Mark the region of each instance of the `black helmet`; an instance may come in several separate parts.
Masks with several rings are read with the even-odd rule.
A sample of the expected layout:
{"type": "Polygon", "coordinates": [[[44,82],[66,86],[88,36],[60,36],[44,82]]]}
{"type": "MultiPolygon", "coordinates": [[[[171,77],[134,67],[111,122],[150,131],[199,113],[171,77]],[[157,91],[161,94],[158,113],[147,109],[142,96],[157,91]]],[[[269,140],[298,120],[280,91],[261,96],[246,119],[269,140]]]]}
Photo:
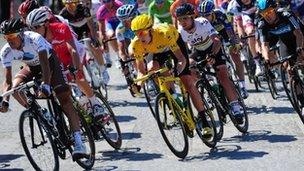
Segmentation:
{"type": "Polygon", "coordinates": [[[21,19],[13,19],[15,18],[12,19],[3,21],[0,26],[0,32],[3,34],[8,34],[21,32],[25,26],[25,25],[22,21],[21,19]]]}
{"type": "Polygon", "coordinates": [[[190,3],[186,3],[184,4],[183,4],[177,8],[175,12],[177,17],[188,15],[192,15],[195,14],[193,5],[189,4],[190,3]]]}

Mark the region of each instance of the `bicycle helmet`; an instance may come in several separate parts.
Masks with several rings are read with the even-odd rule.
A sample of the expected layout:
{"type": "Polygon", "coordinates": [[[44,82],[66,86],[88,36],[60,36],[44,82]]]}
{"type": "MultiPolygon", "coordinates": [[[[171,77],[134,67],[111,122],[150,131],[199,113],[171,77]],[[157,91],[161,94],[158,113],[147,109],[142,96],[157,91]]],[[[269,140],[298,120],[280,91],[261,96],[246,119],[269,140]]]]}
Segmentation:
{"type": "Polygon", "coordinates": [[[215,9],[215,7],[214,3],[209,0],[207,0],[203,1],[200,5],[199,4],[198,11],[200,15],[209,14],[215,9]]]}
{"type": "Polygon", "coordinates": [[[17,33],[21,32],[25,26],[21,19],[9,19],[11,20],[6,20],[1,23],[0,27],[0,31],[2,34],[6,34],[17,33]]]}
{"type": "Polygon", "coordinates": [[[50,13],[48,9],[43,7],[39,7],[41,8],[35,9],[29,13],[26,19],[26,22],[29,27],[33,27],[42,25],[47,21],[48,21],[50,17],[50,13]]]}
{"type": "Polygon", "coordinates": [[[153,20],[149,15],[145,14],[140,14],[142,15],[137,16],[133,19],[131,23],[131,27],[132,31],[145,30],[151,28],[153,25],[153,20]]]}
{"type": "Polygon", "coordinates": [[[190,3],[186,3],[184,4],[183,4],[177,8],[175,12],[177,17],[188,15],[193,15],[195,14],[193,5],[189,4],[190,3]]]}
{"type": "Polygon", "coordinates": [[[272,7],[276,5],[276,1],[274,0],[257,0],[257,5],[256,5],[259,11],[262,11],[268,8],[268,7],[272,7]]]}
{"type": "Polygon", "coordinates": [[[118,8],[116,14],[116,15],[119,20],[123,20],[129,18],[135,17],[138,13],[137,10],[137,6],[133,4],[127,4],[125,5],[124,5],[118,8]]]}
{"type": "Polygon", "coordinates": [[[19,15],[23,16],[28,14],[34,9],[39,8],[39,4],[38,4],[37,0],[27,0],[21,4],[18,9],[18,11],[19,15]]]}

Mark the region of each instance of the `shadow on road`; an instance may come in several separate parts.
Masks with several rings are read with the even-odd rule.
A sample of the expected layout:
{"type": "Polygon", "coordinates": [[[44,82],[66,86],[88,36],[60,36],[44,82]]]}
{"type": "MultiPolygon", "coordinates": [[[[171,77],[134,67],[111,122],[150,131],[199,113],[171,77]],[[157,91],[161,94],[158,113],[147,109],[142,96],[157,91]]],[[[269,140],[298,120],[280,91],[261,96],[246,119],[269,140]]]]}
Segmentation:
{"type": "Polygon", "coordinates": [[[116,166],[102,166],[98,167],[95,167],[90,170],[91,171],[109,171],[116,170],[119,168],[116,166]]]}
{"type": "Polygon", "coordinates": [[[269,106],[269,107],[264,105],[260,105],[262,106],[252,107],[252,106],[247,108],[248,115],[249,114],[254,114],[252,115],[263,114],[270,114],[268,113],[273,114],[295,114],[295,113],[294,109],[290,106],[291,107],[279,107],[269,106]]]}
{"type": "Polygon", "coordinates": [[[118,122],[128,122],[138,119],[136,117],[127,115],[117,115],[116,118],[118,122]]]}
{"type": "Polygon", "coordinates": [[[143,133],[139,133],[127,132],[128,133],[124,132],[120,134],[122,134],[122,139],[124,140],[128,140],[141,138],[141,134],[143,133]]]}
{"type": "Polygon", "coordinates": [[[248,133],[244,135],[238,136],[234,136],[230,138],[224,138],[223,137],[222,142],[237,142],[244,141],[248,142],[263,141],[267,141],[271,143],[287,142],[291,142],[296,140],[298,139],[294,137],[296,136],[290,135],[281,135],[271,134],[271,131],[261,130],[257,130],[255,131],[251,131],[248,133]]]}
{"type": "Polygon", "coordinates": [[[25,155],[21,155],[17,154],[18,155],[12,154],[0,154],[0,170],[3,171],[7,170],[7,171],[9,170],[20,171],[24,169],[16,168],[6,168],[11,166],[10,165],[9,163],[13,160],[17,159],[24,156],[25,155]]]}
{"type": "Polygon", "coordinates": [[[256,158],[260,158],[270,153],[263,151],[243,151],[240,145],[221,145],[219,146],[218,146],[214,149],[210,150],[210,152],[206,152],[196,156],[192,156],[186,157],[187,158],[183,161],[196,160],[216,160],[221,158],[225,158],[231,160],[243,160],[256,158]]]}
{"type": "Polygon", "coordinates": [[[130,106],[139,107],[147,107],[148,105],[146,101],[144,102],[132,102],[124,100],[123,101],[119,100],[114,101],[116,102],[113,101],[109,102],[109,103],[111,107],[126,107],[130,106]]]}
{"type": "Polygon", "coordinates": [[[128,87],[125,83],[124,85],[108,85],[108,88],[111,90],[123,90],[128,89],[128,87]]]}
{"type": "Polygon", "coordinates": [[[102,153],[102,157],[95,160],[106,160],[104,161],[111,160],[118,160],[135,161],[145,161],[157,159],[162,157],[162,154],[154,153],[141,153],[140,150],[142,149],[138,148],[122,148],[121,150],[111,151],[101,151],[98,153],[102,153]]]}

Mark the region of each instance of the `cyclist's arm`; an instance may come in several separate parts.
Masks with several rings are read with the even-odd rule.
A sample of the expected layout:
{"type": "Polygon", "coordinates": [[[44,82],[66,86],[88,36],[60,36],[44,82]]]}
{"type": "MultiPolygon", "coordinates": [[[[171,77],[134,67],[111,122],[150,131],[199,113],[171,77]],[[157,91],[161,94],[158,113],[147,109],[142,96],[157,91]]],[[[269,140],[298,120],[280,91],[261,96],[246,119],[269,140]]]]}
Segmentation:
{"type": "Polygon", "coordinates": [[[245,36],[245,32],[241,17],[242,16],[238,16],[236,20],[237,30],[239,37],[244,37],[245,36]]]}
{"type": "Polygon", "coordinates": [[[106,39],[105,35],[106,36],[105,24],[105,20],[99,20],[98,23],[99,31],[99,35],[100,39],[106,39]]]}
{"type": "Polygon", "coordinates": [[[144,60],[136,60],[136,66],[138,70],[139,74],[138,73],[139,77],[141,75],[145,75],[146,74],[146,70],[144,60]]]}
{"type": "MultiPolygon", "coordinates": [[[[3,84],[3,92],[5,92],[11,89],[12,87],[12,67],[4,67],[4,74],[5,78],[3,84]]],[[[9,101],[9,96],[5,97],[4,96],[4,101],[8,101],[7,102],[9,101]]]]}
{"type": "Polygon", "coordinates": [[[303,35],[300,29],[297,29],[293,31],[294,36],[295,34],[296,40],[297,47],[304,47],[303,35]]]}
{"type": "Polygon", "coordinates": [[[216,34],[212,34],[214,35],[210,35],[211,40],[212,38],[213,43],[212,50],[213,54],[217,54],[220,50],[222,45],[221,46],[221,42],[219,36],[216,34]]]}
{"type": "Polygon", "coordinates": [[[92,37],[97,38],[95,37],[99,37],[97,35],[97,31],[96,33],[94,26],[94,22],[92,18],[93,17],[89,17],[88,19],[87,17],[87,24],[90,30],[91,36],[92,37]]]}
{"type": "Polygon", "coordinates": [[[178,70],[180,72],[184,70],[186,66],[187,63],[186,58],[183,54],[180,48],[176,48],[173,52],[178,61],[177,71],[178,70]]]}
{"type": "Polygon", "coordinates": [[[117,41],[119,51],[119,55],[122,60],[125,61],[127,60],[127,56],[126,52],[125,41],[117,41]]]}
{"type": "Polygon", "coordinates": [[[48,57],[48,53],[46,49],[39,51],[38,54],[41,67],[42,73],[42,81],[46,84],[50,85],[50,69],[48,57]]]}
{"type": "Polygon", "coordinates": [[[262,55],[265,60],[265,61],[269,61],[269,50],[270,52],[269,43],[267,42],[261,42],[262,54],[262,55]]]}
{"type": "Polygon", "coordinates": [[[69,52],[72,57],[72,59],[74,67],[75,67],[79,70],[82,70],[80,59],[77,49],[77,48],[73,39],[71,39],[66,42],[69,52]]]}

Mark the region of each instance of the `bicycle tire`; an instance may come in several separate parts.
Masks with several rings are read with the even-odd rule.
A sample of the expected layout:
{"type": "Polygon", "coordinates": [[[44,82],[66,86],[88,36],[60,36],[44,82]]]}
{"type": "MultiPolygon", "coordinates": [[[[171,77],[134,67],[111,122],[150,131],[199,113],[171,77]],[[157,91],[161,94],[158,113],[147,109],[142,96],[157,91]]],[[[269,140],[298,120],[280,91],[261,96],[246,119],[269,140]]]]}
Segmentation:
{"type": "Polygon", "coordinates": [[[80,129],[82,136],[85,135],[86,137],[87,138],[82,137],[82,140],[84,140],[88,141],[90,149],[90,152],[89,157],[84,158],[80,159],[76,159],[77,164],[83,168],[86,169],[90,169],[94,166],[95,160],[95,144],[93,136],[89,127],[86,122],[85,118],[80,114],[78,112],[78,114],[80,121],[80,129]],[[87,159],[88,158],[90,159],[87,159]]]}
{"type": "Polygon", "coordinates": [[[299,84],[301,91],[302,95],[304,92],[304,86],[301,81],[299,81],[292,79],[291,82],[291,94],[294,101],[295,106],[294,107],[295,110],[299,116],[303,124],[304,124],[304,112],[302,112],[303,108],[302,107],[304,104],[302,105],[300,101],[298,100],[297,93],[296,94],[297,88],[296,88],[299,84]]]}
{"type": "MultiPolygon", "coordinates": [[[[278,95],[276,86],[275,79],[271,78],[270,74],[268,73],[266,73],[266,79],[271,95],[274,100],[276,100],[278,95]]],[[[270,70],[269,72],[271,72],[270,70]]]]}
{"type": "MultiPolygon", "coordinates": [[[[143,88],[145,97],[149,108],[153,116],[154,117],[155,117],[155,113],[154,109],[155,103],[155,97],[151,97],[147,89],[149,88],[147,88],[148,84],[147,86],[147,80],[144,84],[143,88]],[[154,105],[153,103],[154,101],[154,105]]],[[[155,87],[158,88],[158,87],[154,80],[153,79],[151,80],[155,87]]],[[[159,89],[155,90],[158,92],[159,92],[159,89]]]]}
{"type": "Polygon", "coordinates": [[[282,64],[280,67],[281,78],[284,89],[285,92],[290,102],[294,109],[295,108],[296,108],[295,104],[291,95],[290,85],[288,78],[289,80],[286,70],[282,64]]]}
{"type": "MultiPolygon", "coordinates": [[[[58,153],[51,134],[50,132],[51,132],[47,126],[42,126],[43,123],[40,123],[33,114],[28,110],[24,110],[26,111],[23,111],[19,119],[19,133],[22,146],[28,159],[35,170],[47,170],[40,167],[37,163],[30,152],[30,151],[27,145],[24,134],[24,130],[25,122],[26,118],[29,118],[31,134],[34,133],[33,127],[34,121],[36,121],[40,134],[45,134],[44,137],[48,139],[48,140],[51,145],[51,150],[53,154],[52,156],[54,157],[54,168],[53,166],[51,170],[55,170],[55,171],[59,170],[59,162],[58,153]],[[44,133],[41,132],[43,131],[44,133]]],[[[51,160],[47,160],[49,164],[50,161],[51,160]]],[[[45,160],[42,162],[45,163],[45,160]]]]}
{"type": "MultiPolygon", "coordinates": [[[[111,146],[115,149],[120,149],[122,144],[122,137],[120,127],[115,115],[112,109],[105,98],[104,98],[97,92],[95,92],[95,94],[96,98],[100,99],[102,103],[104,108],[106,108],[106,110],[110,116],[112,118],[110,119],[113,123],[107,123],[107,125],[110,125],[114,123],[114,125],[117,132],[117,137],[116,135],[117,139],[116,140],[112,140],[110,136],[107,134],[107,130],[104,125],[100,127],[101,129],[100,128],[101,133],[110,146],[111,146]]],[[[115,130],[114,129],[110,129],[113,130],[115,130]]]]}
{"type": "Polygon", "coordinates": [[[220,100],[219,99],[215,99],[217,98],[213,91],[211,89],[207,89],[203,87],[205,86],[201,84],[197,84],[198,89],[201,96],[204,102],[205,108],[205,109],[214,111],[215,110],[218,117],[218,123],[216,129],[216,137],[217,141],[220,141],[222,139],[224,131],[224,124],[220,118],[222,117],[220,113],[221,113],[220,108],[222,108],[218,105],[220,102],[220,100]],[[210,101],[206,100],[205,96],[203,95],[208,95],[210,99],[210,101]],[[210,107],[209,103],[213,103],[211,105],[210,107]],[[207,93],[204,92],[207,91],[207,93]],[[211,91],[208,91],[209,90],[211,91]]]}
{"type": "Polygon", "coordinates": [[[166,105],[170,110],[168,102],[169,103],[168,99],[164,93],[160,93],[156,98],[155,109],[155,118],[157,122],[159,129],[164,140],[167,145],[173,154],[178,157],[183,159],[184,158],[187,156],[189,148],[188,138],[182,121],[181,117],[179,113],[175,112],[175,116],[172,115],[174,114],[171,114],[164,112],[164,116],[166,121],[169,115],[173,116],[173,119],[176,119],[175,123],[173,124],[172,129],[175,125],[179,125],[180,126],[183,138],[182,137],[184,144],[180,151],[174,147],[167,136],[165,132],[165,129],[171,128],[169,127],[170,125],[163,123],[160,119],[161,114],[160,113],[161,108],[159,105],[163,104],[163,108],[162,108],[165,112],[166,108],[166,105]]]}
{"type": "MultiPolygon", "coordinates": [[[[216,125],[213,115],[209,109],[207,112],[206,110],[206,117],[209,124],[209,125],[213,131],[213,135],[211,139],[209,140],[207,140],[207,139],[203,137],[203,135],[201,131],[202,129],[201,130],[200,126],[196,126],[196,131],[200,138],[206,146],[211,147],[209,148],[214,148],[216,146],[218,139],[216,127],[216,125]]],[[[200,120],[199,118],[198,121],[200,120]]],[[[197,124],[199,124],[198,122],[197,124]]]]}

